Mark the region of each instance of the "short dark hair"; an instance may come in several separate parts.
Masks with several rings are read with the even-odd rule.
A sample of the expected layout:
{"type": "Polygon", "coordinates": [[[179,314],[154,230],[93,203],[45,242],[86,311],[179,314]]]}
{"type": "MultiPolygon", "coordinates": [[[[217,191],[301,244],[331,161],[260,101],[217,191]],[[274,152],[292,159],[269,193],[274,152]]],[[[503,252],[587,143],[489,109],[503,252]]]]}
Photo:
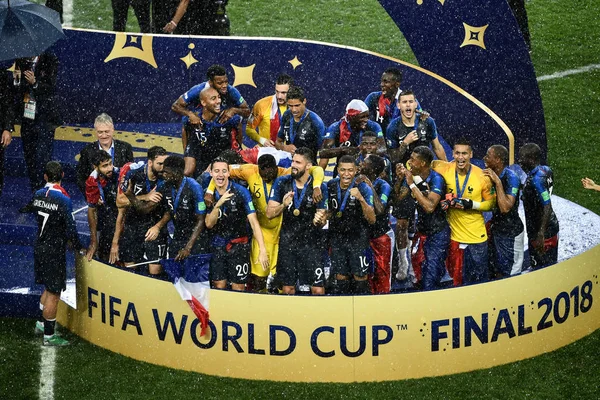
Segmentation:
{"type": "Polygon", "coordinates": [[[291,86],[293,85],[293,79],[290,75],[286,74],[280,74],[277,78],[275,83],[277,84],[275,85],[283,85],[287,84],[291,86]]]}
{"type": "Polygon", "coordinates": [[[362,134],[361,141],[366,137],[373,137],[377,138],[377,134],[375,132],[368,130],[362,134]]]}
{"type": "Polygon", "coordinates": [[[500,158],[500,159],[505,167],[509,165],[509,153],[505,146],[501,145],[495,145],[491,146],[491,148],[494,153],[496,157],[500,158]]]}
{"type": "Polygon", "coordinates": [[[155,158],[159,156],[163,156],[168,155],[167,150],[160,146],[153,146],[148,149],[147,156],[147,158],[153,162],[155,158]]]}
{"type": "Polygon", "coordinates": [[[63,175],[63,170],[61,164],[57,161],[49,161],[45,166],[44,170],[48,183],[52,183],[61,182],[63,175]]]}
{"type": "Polygon", "coordinates": [[[169,155],[165,160],[163,166],[163,168],[167,168],[176,172],[183,174],[185,169],[185,162],[183,158],[177,155],[169,155]]]}
{"type": "Polygon", "coordinates": [[[531,160],[536,164],[539,164],[541,160],[541,148],[535,143],[527,143],[520,148],[519,153],[519,158],[525,157],[531,160]]]}
{"type": "Polygon", "coordinates": [[[304,91],[301,87],[297,86],[293,86],[292,88],[291,86],[286,96],[286,100],[294,99],[298,99],[302,102],[306,99],[304,91]]]}
{"type": "Polygon", "coordinates": [[[212,169],[214,164],[217,163],[227,163],[225,164],[229,165],[229,163],[224,157],[218,156],[211,162],[210,167],[212,169]]]}
{"type": "Polygon", "coordinates": [[[355,164],[356,162],[356,161],[354,157],[350,155],[342,155],[338,160],[338,164],[345,163],[350,163],[355,164]]]}
{"type": "Polygon", "coordinates": [[[208,80],[212,80],[217,76],[224,76],[228,75],[224,67],[216,64],[211,66],[207,69],[206,76],[208,80]]]}
{"type": "Polygon", "coordinates": [[[244,160],[242,156],[236,151],[232,149],[227,149],[220,153],[219,157],[223,158],[228,164],[228,165],[237,164],[243,164],[244,160]]]}
{"type": "Polygon", "coordinates": [[[384,72],[385,73],[392,75],[396,81],[401,82],[403,77],[402,71],[397,68],[393,67],[389,67],[391,68],[387,68],[384,72]]]}
{"type": "Polygon", "coordinates": [[[260,170],[267,168],[275,168],[277,167],[277,163],[274,156],[271,154],[264,154],[259,156],[257,163],[258,166],[260,170]]]}
{"type": "Polygon", "coordinates": [[[417,146],[413,151],[418,157],[420,159],[425,162],[429,167],[432,161],[433,161],[434,155],[431,149],[430,149],[426,146],[417,146]]]}
{"type": "Polygon", "coordinates": [[[104,150],[99,149],[92,155],[91,159],[92,163],[95,167],[99,166],[102,163],[106,161],[112,160],[112,159],[111,155],[104,150]]]}
{"type": "Polygon", "coordinates": [[[308,161],[312,163],[314,162],[314,153],[310,148],[304,147],[300,147],[295,150],[295,154],[298,154],[302,156],[308,161]]]}
{"type": "Polygon", "coordinates": [[[416,98],[416,96],[413,90],[411,89],[406,89],[408,90],[404,90],[400,93],[399,97],[411,95],[416,98]]]}
{"type": "Polygon", "coordinates": [[[454,142],[454,146],[459,145],[464,145],[469,146],[472,150],[472,146],[471,143],[465,136],[461,137],[454,142]]]}
{"type": "Polygon", "coordinates": [[[385,167],[385,162],[383,158],[379,156],[374,154],[371,154],[366,157],[366,160],[368,160],[371,162],[375,176],[378,176],[384,171],[385,167]]]}

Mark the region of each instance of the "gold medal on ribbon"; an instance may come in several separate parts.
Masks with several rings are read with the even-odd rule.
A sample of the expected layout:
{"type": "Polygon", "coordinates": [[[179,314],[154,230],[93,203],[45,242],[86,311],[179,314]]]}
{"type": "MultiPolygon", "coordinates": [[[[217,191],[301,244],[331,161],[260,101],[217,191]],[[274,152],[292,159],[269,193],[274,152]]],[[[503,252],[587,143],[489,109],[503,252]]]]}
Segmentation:
{"type": "Polygon", "coordinates": [[[342,215],[342,211],[338,211],[336,215],[338,217],[336,218],[341,218],[343,214],[342,215]]]}
{"type": "Polygon", "coordinates": [[[293,211],[293,215],[297,217],[298,216],[300,215],[300,210],[298,209],[294,209],[293,211]]]}

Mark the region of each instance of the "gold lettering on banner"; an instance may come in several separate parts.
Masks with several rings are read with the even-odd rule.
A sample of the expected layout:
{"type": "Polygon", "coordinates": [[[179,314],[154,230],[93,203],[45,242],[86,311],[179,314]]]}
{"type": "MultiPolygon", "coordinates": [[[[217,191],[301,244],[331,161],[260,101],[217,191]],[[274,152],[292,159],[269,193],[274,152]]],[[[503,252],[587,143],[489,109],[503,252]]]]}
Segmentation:
{"type": "Polygon", "coordinates": [[[298,58],[296,55],[293,59],[288,61],[292,66],[294,70],[299,66],[303,64],[298,58]]]}
{"type": "Polygon", "coordinates": [[[198,62],[198,60],[194,58],[191,51],[195,48],[195,44],[191,43],[187,46],[190,50],[187,55],[179,59],[182,60],[186,65],[187,69],[188,69],[194,64],[198,62]]]}
{"type": "Polygon", "coordinates": [[[104,61],[105,63],[118,58],[134,58],[145,62],[155,68],[158,68],[153,52],[153,37],[150,35],[134,35],[121,32],[115,33],[115,42],[111,51],[104,61]]]}
{"type": "Polygon", "coordinates": [[[253,73],[256,63],[249,66],[244,67],[233,65],[235,64],[230,64],[234,71],[234,81],[232,86],[236,87],[237,86],[246,84],[252,86],[256,88],[257,87],[253,79],[253,73]]]}
{"type": "Polygon", "coordinates": [[[486,49],[484,41],[484,37],[485,31],[490,24],[483,25],[485,26],[477,27],[471,26],[463,22],[463,26],[465,31],[465,36],[463,41],[460,47],[472,45],[482,47],[480,48],[486,49]]]}
{"type": "MultiPolygon", "coordinates": [[[[423,0],[416,0],[417,5],[421,5],[423,4],[423,0]]],[[[446,0],[438,0],[442,6],[443,6],[446,0]]]]}

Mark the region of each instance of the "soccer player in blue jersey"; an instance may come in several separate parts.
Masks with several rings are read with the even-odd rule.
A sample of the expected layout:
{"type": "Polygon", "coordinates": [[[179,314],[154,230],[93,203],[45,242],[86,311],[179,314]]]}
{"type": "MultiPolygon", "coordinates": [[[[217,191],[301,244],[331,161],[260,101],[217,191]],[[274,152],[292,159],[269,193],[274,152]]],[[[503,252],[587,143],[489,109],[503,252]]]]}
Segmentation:
{"type": "Polygon", "coordinates": [[[325,129],[322,119],[315,113],[306,108],[306,99],[303,88],[296,86],[290,88],[286,96],[288,109],[283,115],[275,147],[279,150],[283,150],[293,154],[296,148],[301,147],[306,147],[310,149],[315,156],[322,145],[325,129]]]}
{"type": "Polygon", "coordinates": [[[42,310],[43,322],[37,321],[36,326],[36,332],[44,332],[43,344],[49,346],[67,346],[69,342],[55,334],[55,326],[57,309],[61,291],[66,290],[66,251],[67,243],[71,243],[72,248],[84,255],[86,251],[80,242],[72,213],[72,202],[67,193],[61,186],[63,171],[61,165],[54,160],[45,165],[44,178],[47,183],[45,187],[35,192],[30,208],[37,218],[38,230],[34,250],[34,263],[35,283],[44,285],[44,291],[40,300],[40,309],[42,310]]]}
{"type": "MultiPolygon", "coordinates": [[[[248,104],[241,95],[237,89],[230,85],[225,68],[219,65],[213,65],[207,69],[207,81],[194,86],[175,101],[170,109],[183,117],[182,140],[183,150],[187,148],[189,138],[188,137],[189,132],[186,133],[185,125],[189,123],[193,128],[202,129],[203,122],[200,116],[203,105],[201,99],[201,92],[208,87],[214,88],[219,93],[220,107],[221,113],[216,121],[219,124],[224,124],[237,115],[242,118],[249,118],[251,111],[248,104]]],[[[241,128],[237,133],[241,144],[241,128]]],[[[208,159],[209,163],[213,159],[208,159]]]]}
{"type": "MultiPolygon", "coordinates": [[[[386,130],[388,153],[393,164],[400,163],[405,165],[409,158],[413,149],[420,145],[431,146],[439,160],[447,161],[445,152],[438,138],[437,128],[433,119],[427,116],[424,120],[417,112],[418,104],[414,92],[408,90],[399,94],[398,105],[401,114],[392,120],[386,130]]],[[[394,204],[393,215],[397,218],[396,231],[397,246],[399,250],[400,269],[405,270],[409,264],[405,254],[409,245],[408,234],[408,229],[414,219],[415,205],[414,200],[411,196],[407,196],[394,204]]],[[[397,183],[401,186],[401,180],[397,183]]]]}
{"type": "Polygon", "coordinates": [[[213,256],[210,265],[210,278],[214,287],[218,289],[225,289],[230,282],[232,290],[239,291],[244,291],[247,278],[250,268],[250,243],[247,225],[249,223],[252,233],[258,244],[259,250],[258,259],[264,270],[269,269],[269,260],[263,237],[250,193],[247,189],[229,180],[229,165],[225,159],[218,157],[211,163],[211,174],[216,186],[216,190],[214,194],[216,202],[206,217],[206,227],[211,230],[213,236],[211,245],[213,256]]]}
{"type": "Polygon", "coordinates": [[[87,257],[90,261],[97,251],[98,259],[105,263],[109,263],[111,245],[115,230],[118,213],[116,202],[118,187],[118,183],[119,169],[113,166],[112,156],[103,150],[97,150],[92,157],[92,162],[94,169],[86,181],[86,200],[88,204],[88,221],[90,232],[90,245],[88,249],[87,257]]]}
{"type": "MultiPolygon", "coordinates": [[[[323,149],[328,149],[334,147],[357,147],[361,143],[363,135],[366,131],[372,131],[377,135],[378,143],[382,153],[386,147],[383,132],[379,124],[373,121],[369,120],[369,110],[366,104],[362,100],[353,99],[346,107],[346,112],[343,118],[329,126],[325,134],[322,146],[323,149]]],[[[326,169],[329,159],[321,157],[320,162],[320,166],[326,169]]]]}
{"type": "Polygon", "coordinates": [[[384,173],[386,163],[383,158],[373,154],[369,154],[361,161],[359,166],[361,175],[357,178],[357,183],[364,182],[370,187],[373,192],[373,203],[376,216],[376,221],[373,225],[369,225],[370,248],[373,254],[373,258],[374,264],[373,273],[369,275],[372,293],[376,294],[389,293],[391,285],[391,268],[394,240],[394,233],[389,224],[390,206],[388,202],[391,194],[391,188],[388,182],[381,177],[384,173]]]}
{"type": "Polygon", "coordinates": [[[494,145],[489,148],[484,158],[486,166],[482,173],[490,178],[495,187],[497,201],[490,224],[491,237],[489,238],[490,260],[494,274],[499,278],[517,275],[521,273],[524,256],[524,227],[518,212],[521,183],[519,176],[508,167],[509,159],[508,149],[501,145],[494,145]]]}
{"type": "Polygon", "coordinates": [[[221,102],[220,96],[218,91],[211,87],[206,87],[200,94],[200,100],[202,107],[199,117],[202,123],[198,125],[185,124],[187,143],[184,153],[184,157],[186,165],[185,172],[185,176],[193,176],[206,170],[212,160],[225,150],[241,146],[241,136],[235,132],[239,132],[240,117],[236,115],[221,124],[220,119],[220,115],[222,115],[221,102]],[[235,135],[236,141],[232,140],[235,135]]]}
{"type": "Polygon", "coordinates": [[[426,146],[418,146],[413,151],[409,160],[410,172],[399,163],[400,173],[405,177],[405,181],[414,197],[418,214],[417,225],[417,232],[413,241],[417,247],[413,260],[413,268],[417,279],[421,284],[423,290],[441,289],[444,276],[448,278],[445,264],[450,240],[450,228],[446,218],[446,213],[440,205],[440,201],[446,194],[446,185],[443,177],[430,168],[434,153],[426,146]]]}
{"type": "Polygon", "coordinates": [[[378,123],[385,132],[390,121],[400,115],[397,105],[397,101],[398,97],[401,92],[400,87],[402,80],[402,73],[399,69],[391,67],[385,70],[381,77],[381,84],[380,82],[381,91],[371,92],[365,100],[369,110],[369,119],[378,123]]]}
{"type": "Polygon", "coordinates": [[[406,163],[410,157],[412,150],[416,147],[422,145],[427,146],[431,145],[432,148],[439,160],[446,161],[447,157],[438,137],[437,127],[434,120],[428,116],[424,119],[420,117],[420,113],[418,113],[418,103],[413,91],[408,90],[401,93],[398,99],[399,116],[390,121],[385,133],[389,155],[394,163],[399,162],[406,163]]]}
{"type": "MultiPolygon", "coordinates": [[[[117,197],[117,204],[119,212],[111,249],[110,264],[120,260],[127,266],[140,263],[146,260],[153,261],[165,258],[168,242],[168,233],[166,227],[158,229],[157,224],[164,215],[164,210],[160,206],[148,213],[140,213],[132,206],[125,193],[131,188],[131,195],[135,197],[135,201],[149,201],[159,204],[162,198],[161,192],[164,182],[162,175],[164,162],[168,155],[165,149],[159,146],[153,146],[148,150],[146,162],[128,163],[121,168],[119,179],[119,189],[117,197]]],[[[150,276],[158,277],[161,272],[161,265],[158,261],[147,265],[150,276]]]]}
{"type": "Polygon", "coordinates": [[[528,143],[520,148],[518,160],[522,168],[528,175],[524,185],[522,198],[525,212],[526,226],[529,243],[529,249],[531,268],[538,269],[556,263],[558,256],[558,243],[559,223],[553,210],[551,202],[551,197],[554,184],[553,172],[548,166],[540,165],[541,159],[541,149],[536,143],[528,143]]]}
{"type": "Polygon", "coordinates": [[[283,175],[277,178],[274,183],[266,214],[268,218],[274,218],[283,214],[279,242],[279,255],[277,267],[277,275],[279,280],[283,285],[283,294],[295,294],[297,281],[303,284],[306,280],[311,287],[311,293],[320,295],[325,294],[324,284],[325,280],[322,258],[323,247],[314,239],[320,236],[320,229],[326,224],[326,204],[327,190],[325,182],[321,184],[321,201],[316,200],[310,172],[310,168],[313,164],[314,155],[310,149],[301,147],[296,150],[292,160],[291,175],[283,175]]]}
{"type": "Polygon", "coordinates": [[[174,230],[173,236],[169,246],[169,257],[174,257],[176,261],[183,260],[193,254],[199,254],[202,250],[198,240],[205,227],[206,207],[204,201],[204,193],[199,183],[193,179],[184,176],[184,161],[181,157],[172,155],[165,159],[163,167],[163,175],[165,182],[163,189],[163,198],[167,208],[167,215],[155,225],[155,232],[160,232],[169,220],[173,220],[174,230]]]}
{"type": "Polygon", "coordinates": [[[329,181],[327,185],[329,209],[328,213],[329,225],[329,235],[331,250],[332,273],[334,276],[332,289],[334,294],[344,294],[349,293],[350,279],[354,278],[354,286],[353,293],[358,294],[366,294],[371,292],[369,287],[368,276],[370,265],[367,252],[369,245],[369,226],[375,223],[376,217],[373,205],[373,193],[370,187],[364,182],[356,184],[357,167],[353,156],[344,155],[338,161],[338,177],[329,181]]]}

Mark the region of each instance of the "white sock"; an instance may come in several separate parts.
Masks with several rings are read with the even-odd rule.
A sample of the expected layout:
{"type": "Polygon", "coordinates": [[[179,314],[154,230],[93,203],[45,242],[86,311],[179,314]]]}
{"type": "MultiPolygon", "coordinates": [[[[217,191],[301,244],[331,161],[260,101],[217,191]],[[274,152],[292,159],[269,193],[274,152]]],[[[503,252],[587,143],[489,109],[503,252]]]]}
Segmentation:
{"type": "Polygon", "coordinates": [[[398,271],[396,275],[396,279],[401,280],[407,279],[406,278],[408,273],[408,269],[409,265],[407,257],[407,248],[403,248],[398,250],[399,262],[399,267],[398,271]]]}

